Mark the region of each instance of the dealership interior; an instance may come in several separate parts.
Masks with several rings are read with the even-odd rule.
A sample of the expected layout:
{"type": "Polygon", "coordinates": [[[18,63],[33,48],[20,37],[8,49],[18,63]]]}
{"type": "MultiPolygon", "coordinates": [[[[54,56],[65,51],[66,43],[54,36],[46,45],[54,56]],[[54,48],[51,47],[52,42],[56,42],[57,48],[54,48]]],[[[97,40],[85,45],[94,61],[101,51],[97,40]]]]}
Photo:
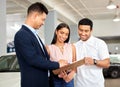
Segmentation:
{"type": "MultiPolygon", "coordinates": [[[[15,33],[19,30],[22,24],[24,24],[24,21],[26,17],[26,13],[28,6],[35,2],[40,2],[42,3],[48,8],[49,12],[45,21],[45,23],[38,31],[39,36],[41,37],[44,44],[50,44],[51,40],[52,40],[54,31],[56,27],[58,24],[63,22],[68,24],[70,26],[71,34],[70,39],[70,43],[73,43],[79,40],[79,37],[77,31],[77,25],[79,20],[83,18],[90,18],[93,22],[93,30],[92,34],[97,37],[104,40],[107,44],[109,51],[109,53],[117,58],[116,60],[119,64],[120,62],[120,0],[0,0],[0,20],[1,18],[0,25],[0,57],[4,55],[6,55],[10,53],[14,53],[15,52],[14,43],[14,37],[15,33]],[[112,4],[113,6],[113,8],[109,8],[108,6],[112,4]]],[[[106,78],[105,87],[120,87],[120,78],[112,79],[114,78],[106,78]]],[[[6,83],[4,82],[2,82],[3,76],[0,71],[0,86],[4,84],[6,83]]],[[[21,78],[14,77],[18,80],[21,78]]],[[[7,87],[10,85],[5,85],[7,86],[2,86],[3,87],[7,87]]],[[[13,87],[17,87],[16,84],[15,86],[11,86],[13,87]]]]}

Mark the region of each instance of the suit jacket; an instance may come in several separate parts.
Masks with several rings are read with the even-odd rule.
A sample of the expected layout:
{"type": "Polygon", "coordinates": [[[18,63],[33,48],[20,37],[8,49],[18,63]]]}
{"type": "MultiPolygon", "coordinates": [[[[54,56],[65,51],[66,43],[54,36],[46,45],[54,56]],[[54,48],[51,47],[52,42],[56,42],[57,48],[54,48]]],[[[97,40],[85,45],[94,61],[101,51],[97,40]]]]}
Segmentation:
{"type": "Polygon", "coordinates": [[[59,63],[57,62],[53,62],[49,60],[49,56],[44,46],[43,47],[43,48],[45,52],[44,53],[37,39],[33,33],[33,32],[30,31],[27,27],[23,25],[20,30],[16,33],[14,40],[16,53],[20,67],[21,75],[21,87],[49,87],[48,74],[48,70],[56,69],[59,68],[59,63]]]}

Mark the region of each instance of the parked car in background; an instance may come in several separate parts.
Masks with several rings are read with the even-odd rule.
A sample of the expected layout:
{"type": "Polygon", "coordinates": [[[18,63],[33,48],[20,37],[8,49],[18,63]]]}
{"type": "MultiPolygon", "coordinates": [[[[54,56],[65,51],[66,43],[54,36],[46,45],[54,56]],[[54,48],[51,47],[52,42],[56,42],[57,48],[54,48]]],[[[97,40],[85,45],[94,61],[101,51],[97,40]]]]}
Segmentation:
{"type": "MultiPolygon", "coordinates": [[[[6,55],[0,57],[0,87],[20,87],[20,71],[18,63],[16,56],[16,54],[14,53],[10,53],[6,55]]],[[[107,68],[103,69],[103,73],[105,77],[108,77],[109,76],[113,78],[116,78],[120,76],[120,55],[110,55],[110,59],[111,63],[109,68],[107,68]]]]}
{"type": "Polygon", "coordinates": [[[120,77],[120,54],[116,54],[114,55],[110,55],[110,67],[109,68],[105,68],[103,69],[103,73],[104,77],[109,77],[116,78],[120,77]]]}
{"type": "Polygon", "coordinates": [[[20,87],[20,72],[18,71],[20,71],[19,68],[19,67],[16,56],[15,54],[7,54],[9,55],[1,56],[0,59],[0,87],[20,87]]]}

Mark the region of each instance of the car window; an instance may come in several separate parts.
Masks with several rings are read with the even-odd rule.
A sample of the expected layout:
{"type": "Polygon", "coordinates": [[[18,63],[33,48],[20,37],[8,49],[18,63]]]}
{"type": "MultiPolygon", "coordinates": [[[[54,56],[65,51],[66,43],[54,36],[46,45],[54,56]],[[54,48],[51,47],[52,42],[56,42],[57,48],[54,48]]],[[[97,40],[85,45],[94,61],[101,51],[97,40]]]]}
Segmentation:
{"type": "Polygon", "coordinates": [[[117,55],[112,54],[114,55],[110,55],[110,62],[113,63],[120,63],[120,55],[119,54],[117,55]]]}
{"type": "Polygon", "coordinates": [[[0,59],[0,72],[15,72],[19,71],[19,67],[18,62],[16,56],[17,55],[8,55],[4,56],[1,56],[0,59]]]}

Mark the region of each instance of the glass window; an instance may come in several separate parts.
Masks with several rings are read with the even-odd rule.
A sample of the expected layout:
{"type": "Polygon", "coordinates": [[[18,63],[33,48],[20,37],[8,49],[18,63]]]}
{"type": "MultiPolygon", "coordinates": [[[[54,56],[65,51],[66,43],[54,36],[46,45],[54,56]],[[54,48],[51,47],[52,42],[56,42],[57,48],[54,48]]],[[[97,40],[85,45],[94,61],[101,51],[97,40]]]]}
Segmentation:
{"type": "Polygon", "coordinates": [[[19,71],[19,67],[18,62],[16,56],[17,55],[8,55],[4,56],[1,56],[0,59],[0,72],[15,72],[19,71]]]}

